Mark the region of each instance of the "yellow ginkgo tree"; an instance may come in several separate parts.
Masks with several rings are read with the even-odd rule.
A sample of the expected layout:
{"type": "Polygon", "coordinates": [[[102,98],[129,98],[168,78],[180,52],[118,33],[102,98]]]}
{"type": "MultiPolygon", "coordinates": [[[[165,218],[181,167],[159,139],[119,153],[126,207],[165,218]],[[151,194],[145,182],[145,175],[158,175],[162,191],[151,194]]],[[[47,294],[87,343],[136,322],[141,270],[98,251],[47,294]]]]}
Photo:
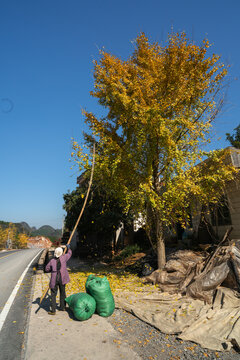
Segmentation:
{"type": "MultiPolygon", "coordinates": [[[[221,91],[228,68],[220,62],[220,57],[214,54],[208,55],[209,42],[205,39],[199,46],[188,40],[185,33],[169,35],[165,46],[150,42],[144,33],[136,38],[134,53],[126,61],[104,51],[100,51],[100,59],[94,63],[94,89],[91,93],[105,109],[105,116],[98,117],[91,112],[84,111],[86,122],[89,126],[90,133],[85,135],[86,142],[90,144],[94,136],[97,142],[95,176],[95,181],[101,181],[117,194],[125,206],[126,212],[130,209],[143,217],[146,221],[146,227],[150,240],[157,250],[159,269],[165,265],[164,229],[178,220],[184,225],[188,223],[189,208],[193,203],[193,199],[204,204],[217,201],[224,189],[225,181],[233,179],[234,171],[232,167],[225,164],[223,151],[207,153],[203,149],[203,145],[209,141],[209,131],[222,103],[221,91]],[[195,166],[206,159],[202,166],[195,166]]],[[[83,171],[89,168],[90,158],[77,142],[73,142],[73,155],[83,171]]]]}
{"type": "Polygon", "coordinates": [[[6,225],[4,226],[0,226],[0,249],[3,248],[5,249],[8,246],[15,248],[26,248],[27,246],[29,236],[27,234],[18,232],[16,225],[12,223],[6,223],[6,225]],[[7,242],[10,240],[10,243],[7,242]]]}
{"type": "Polygon", "coordinates": [[[6,242],[8,238],[8,229],[6,229],[0,226],[0,249],[5,248],[6,246],[6,242]]]}

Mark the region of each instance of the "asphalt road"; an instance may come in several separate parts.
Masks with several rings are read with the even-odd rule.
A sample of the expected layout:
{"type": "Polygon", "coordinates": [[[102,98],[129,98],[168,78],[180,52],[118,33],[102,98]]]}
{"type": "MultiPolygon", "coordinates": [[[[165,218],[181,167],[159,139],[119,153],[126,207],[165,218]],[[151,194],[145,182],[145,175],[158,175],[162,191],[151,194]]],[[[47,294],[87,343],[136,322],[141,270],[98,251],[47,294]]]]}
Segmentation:
{"type": "MultiPolygon", "coordinates": [[[[19,288],[1,329],[0,332],[0,360],[21,360],[26,338],[26,331],[29,311],[31,304],[31,295],[33,275],[33,268],[36,264],[39,256],[37,256],[27,271],[19,288]]],[[[19,279],[33,258],[39,253],[40,257],[40,249],[27,249],[23,250],[16,250],[0,253],[0,318],[3,317],[5,310],[5,303],[9,304],[8,300],[19,279]]]]}

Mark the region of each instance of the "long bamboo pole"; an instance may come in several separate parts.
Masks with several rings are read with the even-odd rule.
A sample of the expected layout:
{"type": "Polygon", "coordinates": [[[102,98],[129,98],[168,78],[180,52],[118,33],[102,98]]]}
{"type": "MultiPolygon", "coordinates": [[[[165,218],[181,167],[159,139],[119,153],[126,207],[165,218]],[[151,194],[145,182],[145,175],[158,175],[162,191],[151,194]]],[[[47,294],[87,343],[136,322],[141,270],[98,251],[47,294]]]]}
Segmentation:
{"type": "MultiPolygon", "coordinates": [[[[73,230],[67,243],[67,245],[70,244],[71,241],[74,234],[76,230],[83,213],[84,210],[88,199],[92,183],[93,176],[95,163],[95,143],[94,141],[93,148],[93,156],[91,172],[88,189],[84,200],[84,203],[78,218],[73,230]]],[[[49,284],[48,286],[44,291],[40,299],[39,305],[40,303],[40,306],[49,289],[49,284]]],[[[64,251],[64,255],[66,253],[67,247],[65,247],[64,251]]]]}

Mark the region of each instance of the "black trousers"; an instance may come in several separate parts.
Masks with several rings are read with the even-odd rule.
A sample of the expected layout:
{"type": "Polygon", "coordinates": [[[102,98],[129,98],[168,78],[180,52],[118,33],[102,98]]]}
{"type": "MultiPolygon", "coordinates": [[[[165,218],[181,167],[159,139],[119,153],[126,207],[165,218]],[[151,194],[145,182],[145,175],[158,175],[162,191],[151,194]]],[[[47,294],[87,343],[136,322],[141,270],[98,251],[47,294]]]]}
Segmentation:
{"type": "Polygon", "coordinates": [[[65,289],[65,285],[62,284],[61,276],[58,278],[57,278],[55,286],[52,290],[51,288],[51,296],[52,308],[52,312],[55,312],[56,310],[56,297],[58,289],[59,287],[60,293],[60,309],[63,310],[64,310],[66,305],[65,301],[66,295],[65,289]]]}

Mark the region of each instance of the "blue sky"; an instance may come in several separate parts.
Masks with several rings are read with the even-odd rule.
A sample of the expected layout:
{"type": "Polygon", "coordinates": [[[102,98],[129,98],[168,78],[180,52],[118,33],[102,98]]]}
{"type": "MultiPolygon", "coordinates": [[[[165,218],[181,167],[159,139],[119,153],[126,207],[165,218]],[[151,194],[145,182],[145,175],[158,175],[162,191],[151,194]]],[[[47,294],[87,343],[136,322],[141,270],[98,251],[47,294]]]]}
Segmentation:
{"type": "Polygon", "coordinates": [[[238,79],[240,74],[239,20],[240,16],[240,3],[236,0],[169,1],[153,0],[91,1],[61,0],[23,1],[1,0],[0,27],[1,48],[0,67],[1,71],[0,90],[0,220],[19,222],[26,221],[32,226],[50,225],[61,228],[64,214],[62,195],[76,186],[77,169],[71,170],[70,158],[72,137],[82,142],[82,131],[86,129],[81,111],[81,107],[97,113],[101,110],[89,93],[93,86],[93,59],[98,58],[98,52],[102,47],[125,60],[134,50],[132,42],[141,31],[145,32],[152,41],[164,42],[169,31],[186,31],[189,38],[199,44],[202,39],[207,37],[213,45],[210,51],[221,55],[223,60],[231,65],[229,76],[231,82],[224,110],[214,124],[211,149],[226,147],[225,132],[231,132],[240,122],[240,83],[238,79]]]}

